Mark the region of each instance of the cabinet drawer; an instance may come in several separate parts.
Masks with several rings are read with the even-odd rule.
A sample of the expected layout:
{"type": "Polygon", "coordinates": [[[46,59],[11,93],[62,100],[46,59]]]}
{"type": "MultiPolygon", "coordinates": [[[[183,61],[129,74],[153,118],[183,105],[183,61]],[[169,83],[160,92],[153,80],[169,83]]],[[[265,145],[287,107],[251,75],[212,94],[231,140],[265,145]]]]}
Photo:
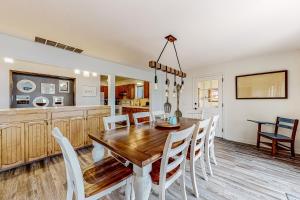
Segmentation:
{"type": "Polygon", "coordinates": [[[30,114],[24,114],[16,115],[18,114],[12,115],[0,115],[0,124],[5,123],[23,122],[28,121],[42,120],[46,120],[47,118],[47,113],[34,113],[30,114]]]}
{"type": "Polygon", "coordinates": [[[64,118],[73,117],[80,117],[84,116],[84,111],[80,110],[79,111],[75,111],[63,112],[56,112],[52,113],[52,119],[64,118]]]}
{"type": "Polygon", "coordinates": [[[93,115],[109,115],[110,113],[110,109],[100,109],[102,110],[96,109],[92,109],[94,110],[88,110],[87,113],[88,116],[93,115]]]}

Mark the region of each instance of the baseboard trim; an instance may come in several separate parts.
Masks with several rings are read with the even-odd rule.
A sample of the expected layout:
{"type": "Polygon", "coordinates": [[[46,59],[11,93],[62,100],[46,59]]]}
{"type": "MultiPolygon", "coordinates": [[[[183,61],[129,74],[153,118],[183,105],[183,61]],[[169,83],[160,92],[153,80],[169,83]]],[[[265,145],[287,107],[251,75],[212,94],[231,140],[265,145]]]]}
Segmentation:
{"type": "MultiPolygon", "coordinates": [[[[256,145],[256,140],[253,140],[241,138],[236,138],[238,139],[234,138],[235,139],[231,138],[225,137],[223,139],[230,141],[243,143],[247,144],[256,145]]],[[[300,147],[296,147],[295,150],[296,154],[300,154],[300,147]]]]}

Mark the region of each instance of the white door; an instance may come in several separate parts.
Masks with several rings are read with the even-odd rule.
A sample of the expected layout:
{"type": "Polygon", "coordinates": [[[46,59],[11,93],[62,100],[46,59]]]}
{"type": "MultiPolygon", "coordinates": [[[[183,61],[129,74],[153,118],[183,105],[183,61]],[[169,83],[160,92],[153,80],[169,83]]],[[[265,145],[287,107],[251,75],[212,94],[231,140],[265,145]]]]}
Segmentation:
{"type": "Polygon", "coordinates": [[[193,97],[194,103],[193,101],[194,116],[197,118],[207,118],[218,114],[220,117],[218,128],[216,134],[217,137],[223,137],[223,79],[221,75],[219,76],[211,76],[207,77],[195,78],[193,80],[193,97]]]}

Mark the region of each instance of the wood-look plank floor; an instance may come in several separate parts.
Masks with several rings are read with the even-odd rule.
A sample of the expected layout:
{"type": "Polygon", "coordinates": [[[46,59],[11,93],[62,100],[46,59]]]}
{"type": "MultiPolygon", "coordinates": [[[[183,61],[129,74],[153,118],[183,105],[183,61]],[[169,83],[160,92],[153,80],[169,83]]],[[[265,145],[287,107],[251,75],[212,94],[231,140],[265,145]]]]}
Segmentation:
{"type": "MultiPolygon", "coordinates": [[[[260,200],[266,199],[275,200],[293,200],[300,199],[300,158],[291,159],[285,154],[280,155],[276,158],[272,158],[269,151],[263,149],[259,151],[253,146],[236,143],[218,139],[216,141],[216,153],[218,165],[213,167],[214,177],[209,177],[208,181],[201,180],[201,171],[199,167],[197,171],[198,183],[198,187],[200,195],[198,199],[217,200],[231,199],[260,200]]],[[[57,156],[52,158],[23,167],[8,171],[0,174],[0,200],[61,200],[65,199],[66,191],[66,183],[64,163],[61,156],[57,156]]],[[[79,150],[79,155],[80,161],[83,167],[91,163],[91,149],[79,150]]],[[[175,182],[168,190],[167,195],[167,199],[181,199],[180,188],[175,182]]],[[[109,200],[113,200],[124,199],[121,192],[117,191],[102,199],[109,200]]],[[[196,199],[191,192],[191,184],[188,172],[186,176],[188,199],[196,199]]],[[[158,199],[158,196],[152,193],[150,198],[151,200],[158,199]]]]}

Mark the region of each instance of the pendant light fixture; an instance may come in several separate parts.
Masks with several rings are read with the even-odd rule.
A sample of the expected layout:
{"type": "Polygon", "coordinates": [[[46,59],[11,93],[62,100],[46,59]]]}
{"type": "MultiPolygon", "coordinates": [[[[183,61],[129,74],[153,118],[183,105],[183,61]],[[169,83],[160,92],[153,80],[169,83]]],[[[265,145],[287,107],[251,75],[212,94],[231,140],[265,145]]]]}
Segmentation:
{"type": "Polygon", "coordinates": [[[174,76],[178,76],[181,77],[181,81],[182,80],[180,84],[181,88],[184,83],[183,79],[186,77],[186,73],[183,72],[181,68],[180,62],[178,56],[177,50],[175,45],[175,41],[177,40],[174,36],[170,35],[169,35],[164,38],[167,40],[157,60],[155,61],[150,61],[149,63],[149,67],[154,68],[155,73],[154,80],[154,86],[156,90],[158,87],[158,83],[157,70],[160,70],[165,72],[168,73],[174,74],[174,76]],[[178,64],[179,70],[177,70],[174,68],[164,65],[160,64],[159,61],[166,47],[169,42],[172,43],[174,48],[176,57],[178,64]]]}
{"type": "Polygon", "coordinates": [[[184,78],[186,77],[186,73],[183,72],[181,68],[180,62],[178,56],[177,50],[175,45],[175,41],[177,40],[174,36],[170,35],[169,35],[164,38],[167,40],[157,60],[155,61],[151,61],[149,62],[149,66],[150,68],[154,68],[155,72],[154,82],[155,86],[155,89],[157,89],[158,80],[157,75],[157,70],[160,70],[166,73],[166,90],[167,102],[165,103],[168,103],[169,88],[169,79],[167,78],[167,74],[169,73],[174,75],[174,80],[173,97],[177,97],[177,109],[175,112],[175,116],[177,117],[181,117],[182,115],[181,111],[179,109],[179,97],[180,97],[179,93],[182,91],[184,83],[184,78]],[[169,42],[172,43],[174,48],[177,61],[179,70],[177,70],[174,68],[164,65],[160,64],[159,61],[166,47],[169,42]],[[177,76],[181,78],[181,82],[177,83],[176,78],[177,76]]]}
{"type": "Polygon", "coordinates": [[[176,87],[177,85],[176,80],[176,76],[174,73],[174,81],[173,94],[174,99],[176,96],[176,87]]]}

